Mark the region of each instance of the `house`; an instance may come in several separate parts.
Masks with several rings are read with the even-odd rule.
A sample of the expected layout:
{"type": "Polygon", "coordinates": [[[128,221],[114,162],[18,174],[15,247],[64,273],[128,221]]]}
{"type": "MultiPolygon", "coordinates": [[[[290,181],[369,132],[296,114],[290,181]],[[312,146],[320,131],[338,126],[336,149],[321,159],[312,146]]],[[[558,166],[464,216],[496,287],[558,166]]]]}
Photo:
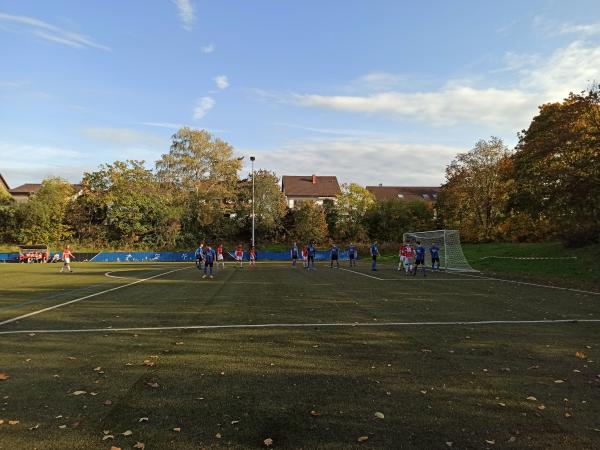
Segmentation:
{"type": "Polygon", "coordinates": [[[374,195],[377,201],[388,200],[396,198],[403,200],[410,201],[418,200],[432,203],[436,201],[441,188],[439,187],[417,187],[395,186],[384,186],[380,184],[377,186],[366,186],[366,189],[374,195]]]}
{"type": "Polygon", "coordinates": [[[322,205],[324,200],[336,200],[336,196],[341,192],[339,183],[336,176],[318,176],[313,174],[309,176],[296,176],[284,175],[282,178],[282,190],[286,199],[286,203],[289,208],[294,208],[300,205],[302,202],[309,201],[322,205]]]}
{"type": "Polygon", "coordinates": [[[40,183],[27,183],[14,188],[9,190],[9,192],[12,196],[15,201],[20,202],[26,202],[30,196],[34,194],[40,189],[41,185],[40,183]]]}

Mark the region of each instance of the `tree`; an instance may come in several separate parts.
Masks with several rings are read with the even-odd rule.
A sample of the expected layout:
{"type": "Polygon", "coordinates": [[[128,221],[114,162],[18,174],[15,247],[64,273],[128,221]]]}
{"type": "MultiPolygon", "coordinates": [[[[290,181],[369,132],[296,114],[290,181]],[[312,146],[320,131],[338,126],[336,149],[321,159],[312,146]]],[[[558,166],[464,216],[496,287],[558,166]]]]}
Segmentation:
{"type": "Polygon", "coordinates": [[[312,241],[318,244],[324,244],[327,240],[327,234],[328,230],[324,211],[322,207],[310,201],[305,201],[293,212],[294,222],[293,237],[301,242],[305,242],[312,241]]]}
{"type": "Polygon", "coordinates": [[[513,206],[519,211],[525,212],[535,219],[546,216],[553,222],[560,236],[568,243],[581,243],[591,241],[600,241],[600,86],[596,86],[577,95],[572,93],[562,102],[542,105],[527,130],[523,130],[519,136],[519,142],[513,160],[516,189],[513,196],[513,206]]]}
{"type": "Polygon", "coordinates": [[[71,237],[72,233],[65,220],[69,213],[69,207],[74,194],[74,189],[71,184],[58,177],[44,179],[39,190],[25,203],[19,205],[21,226],[17,234],[18,239],[24,243],[59,243],[71,237]]]}
{"type": "Polygon", "coordinates": [[[16,203],[9,193],[3,190],[0,190],[0,242],[12,242],[16,240],[17,222],[17,215],[18,209],[16,203]]]}
{"type": "Polygon", "coordinates": [[[396,198],[392,199],[375,202],[365,215],[365,222],[370,237],[377,239],[383,242],[402,242],[403,234],[408,232],[431,229],[434,223],[433,211],[433,207],[429,204],[423,201],[407,201],[396,198]]]}
{"type": "Polygon", "coordinates": [[[365,214],[368,210],[375,202],[375,198],[371,192],[355,183],[342,184],[340,195],[338,193],[336,206],[337,214],[337,233],[339,238],[343,240],[366,241],[368,237],[366,227],[364,223],[365,214]]]}
{"type": "Polygon", "coordinates": [[[466,153],[458,154],[446,169],[446,182],[443,186],[438,196],[437,207],[441,219],[447,228],[458,228],[461,232],[461,236],[466,240],[484,241],[494,239],[498,234],[498,228],[505,217],[508,198],[508,185],[510,181],[505,175],[507,171],[505,166],[509,163],[510,152],[500,138],[492,137],[489,141],[481,140],[476,143],[474,148],[466,153]]]}

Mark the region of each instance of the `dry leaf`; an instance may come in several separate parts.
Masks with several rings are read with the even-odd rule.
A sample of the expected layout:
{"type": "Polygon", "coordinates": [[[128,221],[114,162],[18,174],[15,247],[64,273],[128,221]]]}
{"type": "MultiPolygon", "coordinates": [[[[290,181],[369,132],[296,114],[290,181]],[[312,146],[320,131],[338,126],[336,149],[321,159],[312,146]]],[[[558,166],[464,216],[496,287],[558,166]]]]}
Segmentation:
{"type": "Polygon", "coordinates": [[[141,423],[142,422],[148,422],[149,420],[149,418],[147,417],[142,417],[137,421],[141,423]]]}
{"type": "Polygon", "coordinates": [[[0,372],[0,381],[4,381],[9,379],[10,377],[10,375],[8,373],[4,372],[0,372]]]}
{"type": "Polygon", "coordinates": [[[81,390],[76,391],[72,392],[72,395],[76,396],[85,394],[88,392],[81,390]]]}
{"type": "Polygon", "coordinates": [[[425,390],[421,390],[420,393],[425,394],[427,394],[427,391],[425,390]]]}
{"type": "Polygon", "coordinates": [[[221,439],[222,437],[221,433],[218,433],[214,436],[218,439],[221,439]]]}
{"type": "Polygon", "coordinates": [[[565,381],[561,379],[556,379],[558,380],[554,380],[554,383],[559,384],[564,383],[565,381]]]}
{"type": "Polygon", "coordinates": [[[28,428],[30,432],[31,431],[38,429],[40,425],[38,424],[35,425],[35,426],[28,428]]]}
{"type": "Polygon", "coordinates": [[[527,400],[532,401],[537,401],[537,398],[533,396],[530,396],[526,398],[527,400]]]}
{"type": "Polygon", "coordinates": [[[20,421],[18,420],[9,420],[8,423],[10,425],[15,425],[19,424],[20,421]]]}
{"type": "Polygon", "coordinates": [[[107,400],[102,403],[107,406],[108,406],[112,405],[112,401],[111,400],[107,400]]]}
{"type": "Polygon", "coordinates": [[[155,361],[148,360],[144,360],[143,364],[144,366],[153,367],[155,365],[155,361]]]}
{"type": "Polygon", "coordinates": [[[239,420],[232,420],[231,423],[231,425],[234,425],[240,422],[239,420]]]}
{"type": "Polygon", "coordinates": [[[97,371],[101,371],[101,367],[97,367],[92,370],[99,372],[97,371]]]}
{"type": "Polygon", "coordinates": [[[546,409],[545,405],[542,404],[538,406],[537,409],[540,410],[544,410],[546,409]]]}
{"type": "Polygon", "coordinates": [[[145,444],[141,442],[136,442],[135,446],[134,444],[133,447],[134,448],[144,450],[145,448],[145,444]]]}
{"type": "Polygon", "coordinates": [[[314,417],[318,417],[322,415],[321,414],[319,411],[311,410],[310,413],[310,415],[314,417]]]}
{"type": "Polygon", "coordinates": [[[109,434],[106,434],[106,435],[102,437],[102,441],[104,441],[110,439],[114,439],[114,436],[109,434]]]}
{"type": "Polygon", "coordinates": [[[60,424],[59,429],[65,429],[66,427],[66,425],[61,425],[60,424]]]}
{"type": "Polygon", "coordinates": [[[120,433],[124,436],[130,436],[134,433],[130,430],[126,430],[126,431],[122,433],[120,433]]]}
{"type": "Polygon", "coordinates": [[[575,354],[576,357],[580,359],[586,359],[587,357],[585,353],[584,352],[580,352],[578,350],[575,354]]]}
{"type": "Polygon", "coordinates": [[[182,431],[181,430],[181,428],[180,427],[177,427],[173,428],[173,431],[178,432],[182,431]]]}
{"type": "Polygon", "coordinates": [[[273,445],[273,440],[270,438],[268,438],[263,441],[264,445],[268,447],[272,445],[273,445]]]}
{"type": "Polygon", "coordinates": [[[150,382],[146,383],[149,387],[154,388],[158,388],[159,386],[160,385],[156,382],[150,382]]]}
{"type": "Polygon", "coordinates": [[[502,402],[501,402],[497,404],[500,406],[503,407],[507,406],[506,405],[506,404],[502,402]]]}
{"type": "Polygon", "coordinates": [[[565,412],[564,415],[564,417],[568,418],[572,417],[572,414],[568,412],[565,412]]]}
{"type": "Polygon", "coordinates": [[[376,418],[383,419],[385,418],[384,414],[380,412],[375,412],[375,414],[374,414],[376,418]]]}
{"type": "Polygon", "coordinates": [[[495,440],[485,440],[486,443],[490,445],[494,445],[495,444],[495,440]]]}
{"type": "Polygon", "coordinates": [[[121,448],[119,447],[111,446],[111,449],[109,450],[121,450],[121,448]]]}
{"type": "Polygon", "coordinates": [[[367,437],[369,436],[360,436],[357,440],[357,441],[362,443],[363,442],[367,442],[369,438],[367,437]]]}
{"type": "Polygon", "coordinates": [[[448,447],[452,447],[453,446],[453,442],[449,441],[447,441],[446,444],[448,447]]]}
{"type": "Polygon", "coordinates": [[[178,342],[176,342],[175,345],[182,345],[185,343],[182,341],[178,342]]]}

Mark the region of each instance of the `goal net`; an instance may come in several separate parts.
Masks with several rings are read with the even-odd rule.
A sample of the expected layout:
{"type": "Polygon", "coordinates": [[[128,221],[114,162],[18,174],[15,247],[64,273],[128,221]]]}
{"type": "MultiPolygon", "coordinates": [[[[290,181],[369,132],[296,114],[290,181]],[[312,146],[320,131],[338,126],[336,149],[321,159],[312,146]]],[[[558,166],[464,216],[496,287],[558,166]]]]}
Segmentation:
{"type": "Polygon", "coordinates": [[[428,249],[435,244],[439,247],[440,267],[448,270],[468,272],[478,272],[470,266],[463,253],[460,241],[459,231],[455,230],[436,230],[434,231],[428,231],[404,233],[403,238],[404,242],[411,244],[415,244],[419,241],[426,249],[426,263],[431,266],[431,256],[428,249]]]}

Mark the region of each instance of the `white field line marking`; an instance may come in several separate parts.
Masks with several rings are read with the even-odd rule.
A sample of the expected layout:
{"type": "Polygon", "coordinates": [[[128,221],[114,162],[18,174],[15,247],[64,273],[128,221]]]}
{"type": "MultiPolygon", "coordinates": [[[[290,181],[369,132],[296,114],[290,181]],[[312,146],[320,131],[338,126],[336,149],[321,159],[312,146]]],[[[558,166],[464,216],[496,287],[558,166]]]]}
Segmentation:
{"type": "Polygon", "coordinates": [[[487,277],[469,274],[463,273],[456,273],[455,275],[467,276],[480,279],[484,279],[504,282],[525,285],[544,288],[561,290],[579,293],[589,294],[596,295],[600,295],[600,292],[584,290],[556,286],[534,283],[514,280],[510,280],[492,277],[487,277]]]}
{"type": "MultiPolygon", "coordinates": [[[[410,281],[428,281],[426,282],[435,281],[441,281],[445,282],[447,281],[451,282],[460,281],[480,281],[474,279],[448,278],[428,278],[421,276],[408,275],[404,278],[394,278],[390,279],[382,278],[360,272],[339,267],[339,270],[341,270],[364,276],[375,279],[381,281],[399,281],[403,282],[410,281]]],[[[492,278],[483,277],[479,277],[484,280],[492,278]]]]}
{"type": "Polygon", "coordinates": [[[186,267],[184,268],[180,268],[165,272],[146,278],[142,279],[123,285],[115,287],[102,291],[85,296],[59,304],[39,310],[0,322],[0,326],[8,324],[25,318],[39,314],[77,302],[111,292],[146,281],[179,271],[188,269],[191,267],[186,267]]]}
{"type": "Polygon", "coordinates": [[[341,270],[352,273],[364,276],[371,278],[376,279],[380,281],[384,281],[384,279],[371,275],[356,271],[348,269],[342,268],[340,266],[339,270],[341,270]]]}
{"type": "Polygon", "coordinates": [[[23,330],[11,331],[0,331],[0,335],[23,334],[37,333],[42,334],[49,334],[103,332],[157,331],[180,330],[209,330],[232,329],[257,329],[280,328],[302,328],[335,327],[392,327],[433,326],[469,326],[492,325],[513,325],[558,324],[600,323],[600,319],[558,319],[554,320],[547,319],[543,320],[499,320],[477,321],[458,321],[442,322],[436,321],[414,322],[362,323],[281,323],[214,325],[203,325],[148,327],[104,328],[72,329],[23,330]]]}

